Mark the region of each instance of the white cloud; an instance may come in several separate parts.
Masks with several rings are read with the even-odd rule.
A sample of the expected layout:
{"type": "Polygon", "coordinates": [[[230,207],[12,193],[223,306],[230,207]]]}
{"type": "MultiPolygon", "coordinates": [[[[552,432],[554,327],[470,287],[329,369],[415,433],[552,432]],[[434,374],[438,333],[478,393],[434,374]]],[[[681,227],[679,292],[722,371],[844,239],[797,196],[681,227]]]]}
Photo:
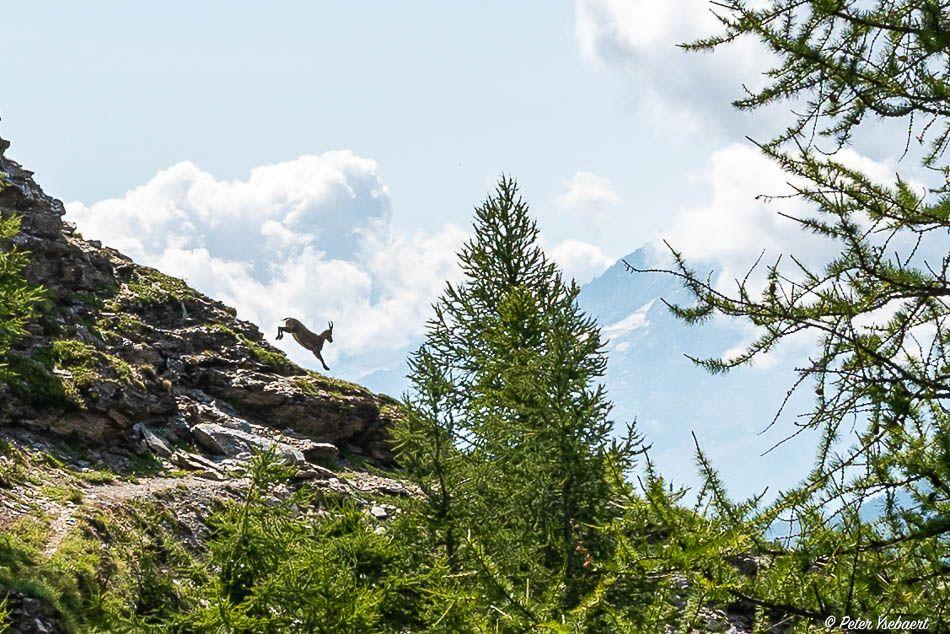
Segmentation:
{"type": "MultiPolygon", "coordinates": [[[[785,254],[783,270],[792,278],[800,277],[796,266],[787,256],[791,254],[813,271],[819,271],[824,264],[840,253],[841,244],[805,230],[799,223],[783,214],[801,218],[814,217],[815,208],[798,198],[782,198],[791,192],[790,175],[750,144],[732,144],[715,152],[710,156],[706,170],[694,177],[709,188],[710,194],[702,204],[682,208],[673,213],[669,230],[662,236],[699,271],[715,269],[714,285],[730,294],[736,292],[736,280],[743,278],[761,253],[765,254],[757,273],[748,279],[748,288],[753,294],[762,291],[766,285],[765,267],[775,262],[778,256],[785,254]],[[770,203],[760,199],[759,195],[773,197],[770,203]]],[[[801,358],[816,345],[816,334],[806,331],[785,339],[779,347],[756,358],[753,367],[766,370],[801,358]]],[[[841,164],[861,171],[879,183],[893,184],[896,178],[894,161],[876,161],[847,148],[832,157],[841,164]]],[[[717,316],[722,324],[742,330],[742,340],[723,354],[725,359],[737,356],[762,333],[760,329],[744,322],[717,316]]],[[[872,320],[875,324],[889,313],[881,311],[872,320]]],[[[900,240],[892,240],[892,248],[908,245],[900,240]]],[[[854,221],[867,223],[868,219],[856,215],[854,221]]]]}
{"type": "Polygon", "coordinates": [[[611,266],[616,261],[595,245],[577,240],[569,239],[563,241],[548,251],[548,255],[561,269],[566,279],[572,278],[580,284],[588,282],[611,266]]]}
{"type": "Polygon", "coordinates": [[[621,199],[610,179],[586,171],[577,171],[571,180],[565,183],[567,191],[556,199],[556,203],[559,209],[569,212],[581,213],[619,204],[621,199]]]}
{"type": "Polygon", "coordinates": [[[797,237],[795,223],[776,213],[776,208],[756,199],[759,194],[781,195],[788,191],[787,176],[777,165],[751,146],[744,144],[733,144],[714,152],[709,160],[707,169],[698,178],[711,189],[709,200],[700,205],[686,208],[677,213],[667,236],[672,245],[690,258],[730,263],[739,258],[745,259],[750,255],[754,256],[763,249],[770,251],[779,249],[797,237]]]}
{"type": "MultiPolygon", "coordinates": [[[[355,377],[398,362],[406,345],[421,333],[429,307],[447,279],[456,275],[455,252],[465,235],[451,224],[436,233],[401,234],[390,227],[391,197],[375,162],[344,150],[254,168],[246,180],[222,181],[187,161],[159,172],[152,180],[120,197],[86,205],[76,202],[67,205],[67,215],[87,237],[99,239],[139,261],[185,279],[198,289],[237,308],[240,317],[257,323],[272,341],[280,318],[294,315],[319,330],[329,319],[335,322],[335,342],[324,352],[328,363],[342,362],[341,371],[355,377]]],[[[302,364],[315,368],[315,359],[286,338],[276,343],[302,364]]]]}
{"type": "Polygon", "coordinates": [[[553,210],[561,220],[571,227],[571,236],[602,244],[608,241],[611,230],[616,228],[616,222],[620,205],[622,200],[613,183],[609,178],[585,171],[577,171],[570,180],[564,182],[564,192],[554,200],[553,210]]]}
{"type": "MultiPolygon", "coordinates": [[[[710,197],[703,204],[687,207],[676,212],[664,237],[690,259],[717,262],[734,272],[749,266],[762,251],[771,256],[790,252],[806,263],[818,263],[835,254],[841,245],[805,230],[799,223],[785,216],[808,217],[815,215],[814,208],[798,198],[780,198],[791,193],[790,175],[750,144],[732,144],[713,153],[698,180],[709,187],[710,197]],[[771,203],[761,199],[760,195],[772,197],[771,203]]],[[[895,170],[892,161],[873,161],[847,148],[833,157],[844,165],[860,169],[878,182],[893,183],[895,170]]]]}
{"type": "Polygon", "coordinates": [[[742,38],[713,53],[686,53],[676,45],[717,33],[722,29],[711,12],[708,0],[576,0],[574,31],[582,56],[596,65],[620,69],[630,78],[638,101],[656,124],[663,125],[667,130],[687,133],[708,132],[710,123],[733,123],[737,114],[725,106],[739,94],[743,83],[754,88],[762,85],[764,80],[761,74],[769,60],[769,53],[757,42],[742,38]]]}
{"type": "Polygon", "coordinates": [[[810,215],[809,209],[798,199],[778,199],[769,203],[756,197],[760,195],[779,196],[789,193],[788,176],[778,165],[749,144],[733,144],[714,152],[708,162],[708,167],[697,177],[700,182],[708,186],[710,195],[704,203],[677,210],[663,238],[690,260],[717,264],[724,274],[719,278],[724,282],[742,276],[760,253],[766,252],[766,262],[782,253],[791,253],[807,263],[816,263],[829,254],[834,244],[803,230],[799,224],[778,212],[799,216],[810,215]]]}

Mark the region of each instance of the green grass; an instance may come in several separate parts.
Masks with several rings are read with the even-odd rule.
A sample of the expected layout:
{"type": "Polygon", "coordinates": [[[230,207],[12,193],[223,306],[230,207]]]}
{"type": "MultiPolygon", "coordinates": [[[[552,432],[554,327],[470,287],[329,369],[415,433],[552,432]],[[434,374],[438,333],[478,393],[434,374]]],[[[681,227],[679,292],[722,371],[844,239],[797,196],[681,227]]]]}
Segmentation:
{"type": "Polygon", "coordinates": [[[244,346],[255,360],[269,370],[278,374],[286,376],[300,375],[307,371],[293,362],[281,351],[269,349],[258,342],[236,332],[225,324],[215,323],[211,327],[220,332],[230,335],[244,346]]]}
{"type": "Polygon", "coordinates": [[[80,480],[93,485],[100,485],[115,483],[116,478],[115,474],[107,471],[97,470],[91,471],[81,471],[75,472],[76,477],[80,480]]]}
{"type": "Polygon", "coordinates": [[[306,376],[296,377],[293,380],[296,386],[303,392],[312,396],[321,397],[326,394],[343,397],[368,394],[368,390],[360,385],[339,379],[328,377],[312,371],[308,371],[306,376]]]}
{"type": "Polygon", "coordinates": [[[58,340],[53,342],[51,350],[51,357],[59,366],[70,371],[72,375],[72,382],[79,388],[90,387],[102,380],[101,370],[104,366],[112,370],[120,382],[128,384],[137,384],[141,385],[141,381],[132,366],[116,356],[98,351],[93,347],[78,340],[58,340]]]}
{"type": "Polygon", "coordinates": [[[0,592],[15,590],[38,600],[47,615],[55,615],[68,632],[86,631],[79,627],[79,614],[84,606],[96,595],[97,573],[102,563],[100,542],[84,531],[75,529],[68,535],[54,555],[47,560],[42,554],[49,532],[46,522],[31,518],[17,521],[0,535],[0,592]]]}
{"type": "Polygon", "coordinates": [[[53,363],[48,350],[39,350],[28,356],[13,353],[6,355],[5,362],[12,373],[9,384],[14,395],[33,405],[46,408],[65,409],[76,407],[78,404],[69,394],[63,380],[52,372],[53,363]]]}
{"type": "Polygon", "coordinates": [[[274,350],[269,350],[258,343],[242,335],[236,335],[237,339],[245,346],[256,360],[270,370],[278,374],[285,375],[292,375],[301,374],[304,370],[288,359],[286,355],[282,352],[274,350]]]}
{"type": "Polygon", "coordinates": [[[103,310],[108,302],[114,295],[117,291],[115,284],[110,286],[104,286],[97,290],[92,292],[76,292],[71,294],[69,298],[72,302],[82,304],[97,312],[103,310]]]}
{"type": "Polygon", "coordinates": [[[104,338],[113,338],[127,336],[136,337],[140,336],[146,332],[148,328],[146,324],[136,317],[122,310],[119,306],[114,306],[116,314],[100,317],[94,325],[95,329],[102,334],[104,338]]]}
{"type": "Polygon", "coordinates": [[[134,301],[142,305],[156,305],[182,301],[196,297],[196,292],[192,289],[182,280],[162,273],[154,269],[143,267],[136,267],[133,278],[124,285],[134,298],[134,301]]]}
{"type": "Polygon", "coordinates": [[[163,466],[161,460],[150,452],[142,455],[135,454],[129,455],[130,469],[128,473],[123,472],[122,475],[127,477],[129,481],[133,480],[135,476],[149,476],[156,475],[162,472],[163,466]]]}
{"type": "Polygon", "coordinates": [[[0,489],[9,489],[26,481],[27,474],[22,463],[15,458],[7,455],[0,457],[0,489]]]}
{"type": "Polygon", "coordinates": [[[40,488],[40,494],[49,499],[60,502],[72,502],[77,504],[81,503],[84,497],[82,491],[77,488],[63,485],[46,485],[40,488]]]}
{"type": "Polygon", "coordinates": [[[68,370],[71,374],[71,382],[78,388],[83,388],[91,386],[100,380],[99,356],[94,348],[77,340],[60,340],[52,342],[51,357],[56,365],[68,370]]]}
{"type": "Polygon", "coordinates": [[[98,351],[93,347],[76,339],[61,339],[53,342],[50,347],[35,349],[29,356],[13,353],[7,354],[3,361],[12,373],[9,383],[14,394],[33,405],[42,408],[74,409],[82,406],[82,391],[93,389],[102,382],[113,381],[127,385],[145,386],[132,366],[117,356],[98,351]],[[60,375],[54,372],[54,367],[68,371],[68,375],[60,375]]]}
{"type": "Polygon", "coordinates": [[[379,408],[381,417],[390,419],[394,421],[402,419],[404,414],[404,411],[401,404],[398,401],[386,399],[380,399],[383,401],[379,408]]]}
{"type": "Polygon", "coordinates": [[[2,631],[9,626],[10,623],[9,618],[11,613],[8,607],[8,597],[3,597],[0,601],[0,631],[2,631]]]}
{"type": "MultiPolygon", "coordinates": [[[[43,613],[54,617],[67,633],[127,631],[145,631],[166,610],[180,610],[181,593],[191,582],[190,577],[200,573],[175,530],[176,524],[170,513],[147,503],[135,503],[119,514],[100,512],[81,514],[77,525],[71,529],[52,556],[46,557],[43,552],[49,537],[49,518],[31,518],[18,520],[0,530],[0,597],[11,591],[18,591],[39,601],[43,613]]],[[[3,612],[0,608],[0,631],[3,631],[3,612]]]]}
{"type": "Polygon", "coordinates": [[[31,517],[20,519],[8,524],[0,534],[0,580],[4,569],[15,568],[29,562],[40,552],[48,534],[48,529],[43,521],[38,518],[31,517]]]}

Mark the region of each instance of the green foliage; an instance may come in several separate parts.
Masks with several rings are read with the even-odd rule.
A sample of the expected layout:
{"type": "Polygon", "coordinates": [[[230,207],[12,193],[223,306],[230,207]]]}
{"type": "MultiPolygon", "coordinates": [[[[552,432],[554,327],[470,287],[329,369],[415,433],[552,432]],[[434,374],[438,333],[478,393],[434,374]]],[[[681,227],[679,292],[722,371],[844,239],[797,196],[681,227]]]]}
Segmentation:
{"type": "Polygon", "coordinates": [[[58,340],[53,342],[50,353],[53,361],[59,366],[70,371],[72,376],[71,381],[78,388],[88,388],[93,386],[102,379],[102,371],[107,368],[112,371],[120,382],[128,384],[142,383],[134,369],[126,362],[113,355],[97,351],[94,347],[77,340],[58,340]]]}
{"type": "Polygon", "coordinates": [[[60,485],[46,485],[40,488],[41,495],[46,498],[61,502],[67,502],[80,503],[83,499],[83,494],[81,490],[73,487],[60,485]]]}
{"type": "Polygon", "coordinates": [[[577,285],[566,283],[538,245],[538,231],[512,179],[502,178],[493,196],[477,209],[474,234],[458,256],[466,279],[459,285],[448,285],[435,309],[423,347],[410,360],[414,390],[407,403],[407,416],[395,429],[400,462],[422,487],[428,502],[417,510],[454,570],[470,576],[489,617],[501,628],[532,628],[578,607],[584,596],[595,588],[598,574],[593,563],[611,558],[614,547],[599,528],[618,517],[610,498],[623,487],[622,474],[631,466],[638,442],[631,432],[622,444],[611,440],[612,425],[603,388],[593,383],[603,375],[606,361],[597,325],[576,307],[577,285]]]}
{"type": "Polygon", "coordinates": [[[75,612],[89,594],[90,582],[95,581],[92,550],[95,546],[93,541],[86,541],[78,534],[65,540],[61,551],[48,561],[44,560],[42,550],[47,534],[42,523],[34,519],[16,521],[0,534],[0,593],[6,596],[5,591],[16,590],[39,600],[49,614],[57,614],[70,631],[76,630],[75,612]]]}
{"type": "MultiPolygon", "coordinates": [[[[20,219],[16,216],[4,216],[0,213],[0,359],[4,358],[13,343],[25,333],[24,325],[36,315],[37,306],[43,296],[42,289],[28,284],[23,273],[28,263],[28,254],[11,244],[20,227],[20,219]]],[[[9,381],[11,374],[5,364],[0,363],[0,381],[9,381]]],[[[0,192],[6,186],[0,179],[0,192]]]]}
{"type": "Polygon", "coordinates": [[[288,477],[287,468],[271,453],[257,456],[250,472],[252,483],[241,502],[227,503],[215,517],[208,564],[217,573],[206,578],[198,591],[202,599],[196,610],[180,615],[176,627],[189,631],[281,632],[288,631],[327,632],[461,631],[461,618],[472,602],[456,590],[445,566],[419,543],[412,525],[397,520],[384,531],[376,531],[366,513],[357,509],[351,501],[319,496],[304,489],[282,500],[272,499],[271,491],[288,477]],[[299,509],[316,503],[330,511],[323,520],[314,515],[301,517],[299,509]]]}
{"type": "Polygon", "coordinates": [[[256,342],[249,339],[242,335],[237,335],[238,340],[247,348],[255,359],[270,370],[276,373],[284,375],[294,375],[302,373],[302,369],[287,358],[283,352],[275,350],[268,349],[256,342]]]}
{"type": "Polygon", "coordinates": [[[817,271],[795,258],[778,258],[764,270],[759,291],[754,266],[734,293],[723,292],[708,275],[696,273],[674,249],[675,270],[696,299],[692,305],[670,307],[683,320],[696,324],[716,314],[745,319],[761,334],[739,357],[695,360],[714,373],[732,370],[770,351],[792,335],[813,334],[816,346],[791,390],[813,385],[815,404],[790,435],[813,429],[820,437],[815,467],[798,485],[766,505],[755,499],[740,503],[731,501],[711,464],[697,446],[697,461],[706,482],[699,501],[704,521],[686,529],[662,513],[667,532],[690,547],[671,551],[670,561],[698,593],[731,596],[769,613],[790,616],[804,627],[819,626],[827,616],[857,615],[874,620],[881,616],[929,617],[935,630],[947,628],[950,575],[950,416],[946,407],[950,393],[950,288],[947,237],[950,226],[950,197],[943,177],[925,189],[901,179],[885,184],[843,163],[833,151],[848,145],[870,115],[905,121],[908,137],[895,140],[894,152],[908,154],[913,140],[921,146],[920,164],[942,176],[948,172],[943,157],[950,133],[947,73],[950,50],[950,14],[947,3],[928,0],[858,2],[773,0],[767,4],[730,0],[718,4],[723,33],[689,46],[711,50],[740,37],[755,37],[778,55],[779,64],[768,73],[772,84],[735,102],[742,109],[789,99],[795,109],[787,131],[759,147],[788,173],[795,197],[809,204],[813,215],[796,218],[802,229],[833,242],[840,253],[817,271]],[[736,575],[737,565],[723,565],[743,557],[757,560],[755,576],[736,575]],[[783,535],[776,543],[765,537],[780,528],[783,535]],[[822,136],[834,139],[832,148],[820,147],[822,136]]]}
{"type": "Polygon", "coordinates": [[[132,279],[125,284],[126,289],[131,293],[136,303],[145,306],[182,302],[195,297],[195,292],[182,280],[162,273],[154,269],[143,267],[136,267],[132,279]]]}
{"type": "Polygon", "coordinates": [[[9,384],[14,394],[36,407],[69,409],[83,406],[83,394],[93,393],[103,385],[109,383],[142,387],[142,380],[135,368],[115,355],[102,352],[78,339],[54,340],[49,347],[36,348],[28,355],[11,353],[6,356],[5,362],[10,371],[9,384]]]}
{"type": "Polygon", "coordinates": [[[127,312],[120,312],[100,317],[91,327],[106,340],[128,338],[139,340],[149,332],[149,327],[137,317],[127,312]]]}
{"type": "Polygon", "coordinates": [[[816,134],[833,139],[839,148],[849,144],[854,130],[870,119],[891,119],[909,123],[906,143],[916,136],[919,143],[928,143],[924,163],[935,167],[950,138],[948,68],[950,61],[950,14],[946,0],[876,0],[868,2],[849,0],[773,0],[764,3],[745,0],[718,0],[715,14],[723,28],[720,34],[684,46],[693,50],[711,50],[745,36],[757,39],[776,56],[777,64],[767,73],[770,83],[758,91],[749,91],[733,105],[749,111],[772,103],[796,99],[791,126],[775,142],[809,143],[816,134]]]}
{"type": "Polygon", "coordinates": [[[52,616],[69,632],[108,631],[144,631],[184,609],[186,591],[194,586],[186,573],[192,566],[192,559],[170,528],[170,518],[147,504],[130,509],[129,516],[115,522],[103,515],[86,516],[50,556],[43,552],[49,534],[42,521],[34,519],[16,521],[0,534],[0,598],[13,589],[38,600],[43,611],[52,616]]]}
{"type": "Polygon", "coordinates": [[[8,489],[25,481],[27,477],[26,462],[26,457],[19,450],[0,438],[0,489],[8,489]]]}
{"type": "Polygon", "coordinates": [[[11,375],[8,379],[12,392],[27,402],[36,406],[62,408],[74,407],[76,403],[71,399],[61,378],[52,372],[53,364],[47,351],[35,351],[29,356],[11,353],[6,356],[5,363],[11,375]]]}
{"type": "MultiPolygon", "coordinates": [[[[72,630],[279,632],[533,631],[652,632],[709,629],[702,612],[708,605],[740,604],[756,615],[756,632],[788,623],[799,631],[817,631],[828,615],[929,617],[935,631],[950,623],[950,459],[949,258],[950,198],[945,181],[923,190],[904,179],[882,184],[834,156],[872,117],[904,122],[908,132],[894,152],[909,154],[916,139],[922,165],[942,177],[949,171],[941,161],[950,136],[947,77],[950,25],[947,2],[935,0],[717,1],[722,33],[686,47],[709,51],[741,37],[756,37],[779,59],[765,86],[734,103],[745,110],[789,100],[796,104],[786,131],[759,147],[788,173],[795,194],[815,212],[798,220],[804,230],[835,242],[841,254],[816,271],[793,258],[777,258],[764,272],[760,291],[752,275],[729,295],[673,252],[678,274],[697,301],[670,309],[688,323],[700,323],[717,314],[748,320],[762,335],[738,358],[695,360],[713,372],[726,372],[752,361],[798,333],[815,333],[817,346],[792,389],[812,385],[816,403],[794,432],[813,429],[822,436],[815,466],[800,484],[766,504],[759,498],[734,502],[697,442],[697,464],[705,481],[692,510],[648,463],[636,494],[625,478],[640,447],[631,430],[620,443],[613,441],[610,407],[599,384],[606,362],[598,327],[576,307],[577,293],[538,248],[538,231],[512,180],[505,178],[477,212],[474,235],[459,253],[464,282],[445,287],[423,345],[411,358],[413,389],[401,412],[388,403],[401,465],[423,494],[403,501],[397,517],[382,527],[350,501],[304,487],[290,493],[287,469],[271,453],[256,457],[243,499],[223,501],[210,520],[212,530],[205,553],[189,553],[155,509],[139,508],[127,527],[92,518],[48,560],[41,556],[47,533],[40,522],[26,521],[0,531],[0,590],[18,589],[41,599],[72,630]]],[[[41,296],[21,278],[26,254],[8,246],[19,225],[7,217],[0,226],[0,356],[7,359],[11,389],[47,403],[78,402],[101,381],[138,382],[134,368],[78,340],[60,340],[29,355],[9,353],[41,296]]],[[[281,354],[231,332],[261,364],[314,395],[347,396],[361,387],[302,372],[281,354]]],[[[124,293],[140,306],[176,305],[194,296],[183,282],[149,269],[136,269],[124,293]]],[[[0,456],[0,487],[20,482],[24,474],[13,456],[0,456]]],[[[76,501],[74,489],[46,486],[44,494],[76,501]]],[[[118,330],[137,333],[143,325],[119,314],[118,330]]]]}
{"type": "Polygon", "coordinates": [[[325,376],[312,371],[306,371],[306,376],[298,376],[293,378],[293,383],[304,392],[314,396],[336,395],[344,397],[358,395],[365,395],[368,391],[364,388],[354,383],[332,377],[325,376]]]}

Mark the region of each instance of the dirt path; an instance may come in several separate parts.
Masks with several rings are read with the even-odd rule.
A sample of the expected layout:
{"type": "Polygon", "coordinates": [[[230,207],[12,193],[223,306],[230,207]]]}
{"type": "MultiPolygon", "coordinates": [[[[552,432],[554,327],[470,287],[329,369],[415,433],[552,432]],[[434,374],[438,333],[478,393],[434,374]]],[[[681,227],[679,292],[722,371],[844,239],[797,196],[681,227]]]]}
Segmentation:
{"type": "Polygon", "coordinates": [[[84,496],[81,504],[71,506],[61,505],[48,509],[55,516],[50,525],[50,533],[43,555],[48,558],[54,555],[71,529],[77,522],[76,515],[80,510],[92,508],[113,508],[133,500],[150,497],[162,492],[177,489],[185,490],[197,497],[203,497],[220,489],[241,484],[245,479],[213,480],[192,475],[184,477],[160,477],[145,479],[135,482],[119,482],[95,486],[83,491],[84,496]]]}

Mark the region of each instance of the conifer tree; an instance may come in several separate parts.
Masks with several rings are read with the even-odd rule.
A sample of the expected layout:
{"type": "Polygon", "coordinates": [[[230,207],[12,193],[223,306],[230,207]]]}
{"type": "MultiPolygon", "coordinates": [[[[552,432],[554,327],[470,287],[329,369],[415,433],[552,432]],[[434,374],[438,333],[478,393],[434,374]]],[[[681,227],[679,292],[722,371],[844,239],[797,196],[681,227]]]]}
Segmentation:
{"type": "Polygon", "coordinates": [[[610,405],[596,380],[603,375],[606,359],[598,327],[576,305],[578,285],[566,282],[538,245],[538,230],[512,178],[502,177],[494,194],[476,209],[474,233],[458,255],[464,279],[460,284],[448,284],[428,325],[426,341],[412,359],[410,414],[396,433],[402,463],[418,477],[427,495],[426,515],[456,568],[475,572],[491,604],[525,623],[534,623],[573,608],[594,583],[591,560],[609,555],[611,545],[597,528],[613,520],[618,512],[609,502],[638,449],[632,429],[623,442],[613,441],[610,405]]]}
{"type": "Polygon", "coordinates": [[[829,239],[840,252],[820,270],[810,269],[794,257],[778,257],[765,270],[761,293],[745,280],[732,295],[693,269],[675,249],[675,271],[695,297],[694,305],[671,307],[687,323],[699,323],[716,314],[745,319],[758,328],[761,335],[738,358],[696,360],[714,373],[731,370],[769,351],[793,334],[812,333],[818,343],[791,390],[812,384],[815,404],[789,435],[815,429],[820,439],[815,466],[798,487],[781,493],[772,504],[733,503],[709,460],[696,448],[705,483],[703,496],[711,506],[709,531],[692,542],[702,544],[678,562],[698,587],[711,588],[768,612],[818,624],[841,616],[928,618],[932,632],[947,627],[950,589],[950,416],[946,407],[950,393],[950,279],[950,200],[944,154],[950,135],[950,3],[939,1],[773,0],[767,3],[725,0],[714,3],[722,33],[686,47],[710,51],[741,37],[757,37],[779,60],[767,74],[771,83],[734,103],[747,110],[784,100],[793,103],[787,131],[758,147],[788,173],[796,196],[810,204],[814,214],[797,219],[803,230],[829,239]],[[924,187],[898,177],[894,183],[881,182],[842,162],[837,152],[880,120],[901,122],[906,136],[894,138],[894,153],[916,159],[936,177],[924,187]],[[754,577],[736,575],[737,567],[722,563],[742,557],[756,561],[754,577]],[[778,545],[765,538],[779,527],[785,529],[778,545]]]}

